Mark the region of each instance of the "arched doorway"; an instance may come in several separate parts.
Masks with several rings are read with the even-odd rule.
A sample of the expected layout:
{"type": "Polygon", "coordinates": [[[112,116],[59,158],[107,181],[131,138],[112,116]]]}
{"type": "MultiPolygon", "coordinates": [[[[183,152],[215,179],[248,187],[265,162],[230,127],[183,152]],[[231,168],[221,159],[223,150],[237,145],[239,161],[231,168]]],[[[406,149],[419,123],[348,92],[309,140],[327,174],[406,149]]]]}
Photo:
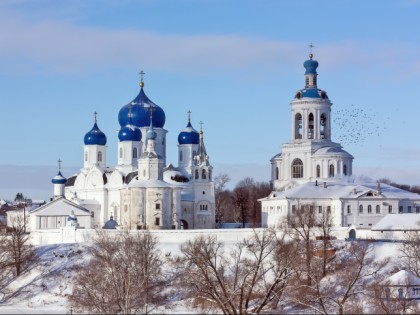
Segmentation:
{"type": "Polygon", "coordinates": [[[180,229],[186,230],[187,228],[188,230],[188,222],[184,220],[181,219],[180,222],[180,229]]]}
{"type": "Polygon", "coordinates": [[[355,240],[356,238],[356,233],[355,229],[351,229],[349,232],[349,239],[351,240],[355,240]]]}

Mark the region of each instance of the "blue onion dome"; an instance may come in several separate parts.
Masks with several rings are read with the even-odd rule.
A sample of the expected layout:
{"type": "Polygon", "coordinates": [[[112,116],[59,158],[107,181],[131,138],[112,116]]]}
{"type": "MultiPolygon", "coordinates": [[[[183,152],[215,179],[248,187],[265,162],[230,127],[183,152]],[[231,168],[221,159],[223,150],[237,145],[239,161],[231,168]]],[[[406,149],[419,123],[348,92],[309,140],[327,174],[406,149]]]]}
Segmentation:
{"type": "Polygon", "coordinates": [[[87,145],[106,145],[107,139],[105,134],[98,128],[97,123],[95,118],[95,122],[93,128],[87,133],[86,134],[84,138],[84,144],[87,145]]]}
{"type": "Polygon", "coordinates": [[[199,133],[194,129],[189,121],[186,127],[183,131],[181,131],[178,137],[178,142],[180,145],[183,144],[199,144],[199,133]]]}
{"type": "Polygon", "coordinates": [[[61,173],[61,171],[57,172],[59,173],[50,181],[54,184],[64,184],[68,181],[67,180],[61,173]]]}
{"type": "Polygon", "coordinates": [[[118,137],[121,142],[124,141],[141,141],[142,138],[142,134],[140,129],[132,125],[127,125],[123,127],[119,130],[118,137]]]}
{"type": "Polygon", "coordinates": [[[118,117],[119,123],[121,127],[127,125],[129,121],[130,117],[129,111],[131,106],[131,115],[132,121],[134,126],[139,127],[147,127],[150,123],[150,119],[149,112],[151,106],[153,109],[153,126],[157,128],[163,128],[165,123],[166,117],[163,109],[151,101],[145,94],[143,89],[144,83],[142,82],[140,83],[141,88],[139,93],[135,99],[128,104],[122,107],[119,112],[118,117]]]}
{"type": "Polygon", "coordinates": [[[304,65],[305,69],[306,69],[305,74],[317,74],[316,70],[319,64],[318,63],[316,60],[312,60],[313,56],[312,52],[309,56],[310,58],[310,59],[305,61],[303,65],[304,65]]]}

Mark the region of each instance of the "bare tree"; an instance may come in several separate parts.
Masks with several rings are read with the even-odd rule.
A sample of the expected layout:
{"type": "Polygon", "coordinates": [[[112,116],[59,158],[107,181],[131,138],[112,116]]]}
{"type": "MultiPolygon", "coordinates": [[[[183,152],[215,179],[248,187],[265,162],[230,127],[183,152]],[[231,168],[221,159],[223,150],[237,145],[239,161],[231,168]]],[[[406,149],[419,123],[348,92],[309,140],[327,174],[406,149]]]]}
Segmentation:
{"type": "Polygon", "coordinates": [[[10,218],[10,232],[7,234],[2,236],[3,255],[3,259],[6,265],[13,268],[16,276],[20,275],[26,266],[27,267],[33,261],[35,256],[35,252],[32,245],[30,244],[29,235],[26,231],[26,224],[24,216],[20,214],[18,214],[10,218]]]}
{"type": "Polygon", "coordinates": [[[292,212],[286,223],[286,232],[293,240],[299,244],[303,244],[303,246],[299,246],[303,260],[302,266],[300,272],[297,274],[305,273],[307,285],[311,285],[311,268],[314,255],[314,244],[317,220],[313,204],[303,204],[298,207],[292,207],[292,212]]]}
{"type": "Polygon", "coordinates": [[[251,223],[255,227],[260,227],[261,223],[261,204],[257,199],[267,196],[271,192],[271,188],[269,183],[261,182],[255,182],[253,178],[247,177],[240,181],[235,187],[233,191],[234,195],[235,208],[237,211],[237,217],[238,221],[242,222],[244,228],[246,223],[251,223]]]}
{"type": "Polygon", "coordinates": [[[361,313],[362,307],[359,303],[363,297],[369,294],[368,287],[368,283],[372,280],[373,276],[379,272],[387,262],[375,262],[371,244],[367,242],[352,242],[342,252],[341,257],[336,257],[331,263],[331,272],[327,277],[323,277],[322,266],[322,261],[318,261],[314,259],[311,271],[311,285],[296,287],[296,293],[294,297],[294,301],[303,306],[321,314],[328,314],[361,313]]]}
{"type": "Polygon", "coordinates": [[[242,223],[242,227],[245,228],[246,224],[249,220],[250,215],[249,214],[248,207],[250,198],[247,187],[240,186],[236,186],[234,190],[234,196],[235,208],[237,211],[237,220],[242,223]]]}
{"type": "Polygon", "coordinates": [[[226,187],[226,184],[231,180],[227,173],[221,173],[214,178],[215,190],[215,195],[216,217],[216,222],[221,224],[224,220],[223,208],[223,204],[226,198],[224,198],[225,196],[224,191],[226,187]]]}
{"type": "Polygon", "coordinates": [[[255,231],[253,235],[226,252],[223,243],[217,241],[215,237],[205,236],[198,237],[192,241],[187,242],[181,246],[182,256],[177,260],[183,270],[182,283],[196,303],[210,310],[215,310],[224,314],[258,314],[270,307],[276,307],[278,302],[282,297],[282,293],[288,284],[288,280],[292,273],[292,265],[295,259],[296,252],[295,243],[287,243],[281,238],[277,238],[275,232],[270,230],[264,230],[259,232],[255,231]]]}
{"type": "Polygon", "coordinates": [[[418,277],[420,277],[420,231],[410,231],[405,234],[404,239],[399,248],[400,252],[402,253],[401,258],[401,263],[406,269],[410,271],[418,277]]]}
{"type": "Polygon", "coordinates": [[[333,220],[333,216],[330,208],[322,210],[316,217],[316,224],[318,227],[320,234],[320,238],[322,242],[322,256],[323,260],[322,267],[322,274],[324,278],[327,273],[327,263],[330,256],[329,250],[330,248],[330,243],[332,236],[333,220]]]}
{"type": "Polygon", "coordinates": [[[166,280],[163,274],[162,267],[164,263],[160,256],[157,239],[148,232],[137,232],[132,234],[128,231],[122,231],[112,236],[106,231],[98,230],[97,236],[90,250],[92,258],[86,267],[79,267],[72,294],[69,299],[74,307],[85,311],[109,314],[114,314],[118,313],[129,314],[149,313],[165,302],[166,297],[165,292],[166,280]]]}

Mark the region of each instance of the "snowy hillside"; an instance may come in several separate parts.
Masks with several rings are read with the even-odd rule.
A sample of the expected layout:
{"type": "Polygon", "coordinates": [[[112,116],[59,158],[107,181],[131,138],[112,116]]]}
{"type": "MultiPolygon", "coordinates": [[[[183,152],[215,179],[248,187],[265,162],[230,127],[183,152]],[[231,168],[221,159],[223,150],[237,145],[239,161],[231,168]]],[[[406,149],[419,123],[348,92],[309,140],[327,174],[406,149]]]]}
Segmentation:
{"type": "MultiPolygon", "coordinates": [[[[67,296],[72,292],[72,279],[74,275],[73,267],[77,265],[84,265],[89,259],[89,255],[87,249],[90,243],[80,243],[78,244],[61,244],[42,246],[37,246],[38,262],[37,266],[25,271],[21,276],[11,282],[1,294],[7,296],[6,301],[0,305],[0,313],[15,314],[23,314],[27,313],[38,314],[63,314],[70,313],[70,307],[67,301],[67,296]]],[[[398,265],[398,243],[378,242],[374,244],[375,248],[375,256],[379,259],[390,257],[392,261],[387,270],[395,269],[398,265]]],[[[184,303],[180,301],[167,306],[162,312],[168,314],[200,313],[199,310],[190,308],[184,303]]],[[[163,254],[170,252],[174,254],[178,253],[180,243],[161,243],[160,248],[163,254]]]]}

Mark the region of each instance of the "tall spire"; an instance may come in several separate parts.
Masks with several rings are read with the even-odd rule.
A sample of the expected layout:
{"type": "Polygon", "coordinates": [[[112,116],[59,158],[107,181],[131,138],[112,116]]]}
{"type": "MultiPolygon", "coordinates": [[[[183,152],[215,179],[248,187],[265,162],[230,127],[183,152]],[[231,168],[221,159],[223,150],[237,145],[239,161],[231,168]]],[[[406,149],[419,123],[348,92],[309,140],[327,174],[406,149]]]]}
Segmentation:
{"type": "Polygon", "coordinates": [[[205,148],[204,141],[203,131],[202,126],[204,123],[201,121],[199,122],[200,126],[200,137],[199,144],[196,157],[196,161],[198,165],[202,164],[209,165],[208,156],[205,148]]]}
{"type": "Polygon", "coordinates": [[[150,124],[148,132],[147,130],[146,138],[149,140],[155,140],[157,135],[156,133],[153,129],[153,111],[157,110],[155,109],[151,106],[149,107],[150,117],[150,124]]]}

